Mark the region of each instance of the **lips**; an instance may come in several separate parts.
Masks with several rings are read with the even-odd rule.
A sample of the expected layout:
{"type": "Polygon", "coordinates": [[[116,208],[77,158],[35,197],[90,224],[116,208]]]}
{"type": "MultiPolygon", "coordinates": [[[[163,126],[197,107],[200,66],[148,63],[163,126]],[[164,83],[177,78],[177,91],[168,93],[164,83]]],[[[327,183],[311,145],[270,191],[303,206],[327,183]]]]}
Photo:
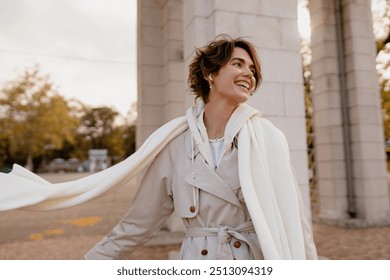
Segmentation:
{"type": "Polygon", "coordinates": [[[250,84],[248,82],[244,81],[238,81],[236,82],[235,83],[235,84],[247,90],[251,89],[250,88],[250,84]]]}

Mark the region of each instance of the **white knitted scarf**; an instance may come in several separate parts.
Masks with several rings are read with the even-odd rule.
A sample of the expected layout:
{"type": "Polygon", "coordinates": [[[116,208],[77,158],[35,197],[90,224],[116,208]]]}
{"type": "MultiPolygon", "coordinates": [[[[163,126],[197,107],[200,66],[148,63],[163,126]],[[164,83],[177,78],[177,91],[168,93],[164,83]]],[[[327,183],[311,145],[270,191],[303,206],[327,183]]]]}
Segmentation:
{"type": "MultiPolygon", "coordinates": [[[[305,216],[299,190],[290,163],[288,147],[283,133],[262,117],[259,112],[247,105],[243,104],[236,108],[231,117],[225,130],[225,142],[229,144],[238,133],[238,160],[240,183],[245,200],[257,233],[261,248],[265,259],[298,259],[315,258],[315,243],[305,244],[304,233],[312,235],[305,216]],[[314,255],[307,256],[307,247],[314,255]]],[[[152,162],[157,155],[170,141],[190,127],[194,140],[200,151],[207,161],[211,163],[208,142],[199,134],[192,132],[200,130],[196,126],[196,117],[203,104],[190,108],[187,112],[187,117],[182,117],[172,120],[155,131],[144,143],[139,150],[122,162],[98,173],[73,181],[62,183],[52,184],[31,172],[18,165],[14,165],[12,171],[8,174],[0,174],[0,211],[15,209],[35,211],[45,211],[70,207],[98,197],[129,182],[139,173],[152,162]]]]}

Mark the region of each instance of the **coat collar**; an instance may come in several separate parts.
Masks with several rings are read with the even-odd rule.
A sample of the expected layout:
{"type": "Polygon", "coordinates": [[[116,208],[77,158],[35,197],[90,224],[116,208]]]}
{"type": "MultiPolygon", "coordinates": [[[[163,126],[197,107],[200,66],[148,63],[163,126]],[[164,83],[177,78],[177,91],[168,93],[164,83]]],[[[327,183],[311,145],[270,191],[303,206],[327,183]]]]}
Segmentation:
{"type": "Polygon", "coordinates": [[[198,155],[195,159],[193,165],[187,175],[185,179],[187,183],[209,193],[214,195],[231,203],[239,207],[242,207],[240,202],[232,187],[224,180],[220,177],[214,169],[207,164],[202,156],[198,155]]]}
{"type": "MultiPolygon", "coordinates": [[[[186,147],[187,153],[193,162],[192,168],[186,178],[187,183],[188,183],[212,194],[240,207],[241,207],[241,204],[234,192],[232,187],[228,185],[225,180],[220,177],[214,168],[207,133],[203,123],[204,104],[202,102],[197,105],[187,110],[187,121],[189,125],[190,132],[186,138],[186,147]]],[[[226,126],[225,131],[225,141],[224,154],[225,154],[243,125],[248,119],[255,115],[259,115],[260,112],[245,104],[241,104],[235,109],[226,126]]]]}
{"type": "MultiPolygon", "coordinates": [[[[208,164],[212,167],[213,163],[206,129],[203,123],[204,106],[204,102],[199,102],[197,105],[192,107],[187,110],[186,115],[187,120],[191,134],[192,139],[190,143],[191,143],[190,153],[192,156],[192,150],[196,150],[201,153],[204,158],[208,164]]],[[[246,104],[240,104],[233,112],[227,124],[225,129],[224,142],[224,154],[228,148],[231,144],[243,125],[246,121],[254,116],[261,116],[260,112],[246,104]]]]}

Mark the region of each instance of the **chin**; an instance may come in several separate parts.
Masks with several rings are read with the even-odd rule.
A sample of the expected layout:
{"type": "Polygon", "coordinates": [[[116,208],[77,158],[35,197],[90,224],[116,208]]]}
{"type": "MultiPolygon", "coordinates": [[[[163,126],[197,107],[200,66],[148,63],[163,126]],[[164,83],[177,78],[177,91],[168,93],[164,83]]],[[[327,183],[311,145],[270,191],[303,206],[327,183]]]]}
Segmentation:
{"type": "Polygon", "coordinates": [[[246,103],[244,102],[248,101],[250,95],[248,94],[250,93],[245,93],[242,97],[241,99],[243,100],[239,103],[246,103]]]}

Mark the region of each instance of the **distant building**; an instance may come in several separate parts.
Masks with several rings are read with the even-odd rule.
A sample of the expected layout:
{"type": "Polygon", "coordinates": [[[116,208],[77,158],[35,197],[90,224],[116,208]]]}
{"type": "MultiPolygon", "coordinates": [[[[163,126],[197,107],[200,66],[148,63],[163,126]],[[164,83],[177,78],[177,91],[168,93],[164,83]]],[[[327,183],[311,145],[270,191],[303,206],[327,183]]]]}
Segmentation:
{"type": "Polygon", "coordinates": [[[54,173],[57,172],[82,172],[84,171],[83,162],[76,158],[70,158],[66,160],[62,158],[56,158],[51,161],[47,165],[43,167],[43,171],[54,173]]]}
{"type": "Polygon", "coordinates": [[[90,149],[88,153],[89,158],[88,161],[88,166],[89,172],[95,172],[100,171],[106,169],[109,165],[108,149],[90,149]]]}

